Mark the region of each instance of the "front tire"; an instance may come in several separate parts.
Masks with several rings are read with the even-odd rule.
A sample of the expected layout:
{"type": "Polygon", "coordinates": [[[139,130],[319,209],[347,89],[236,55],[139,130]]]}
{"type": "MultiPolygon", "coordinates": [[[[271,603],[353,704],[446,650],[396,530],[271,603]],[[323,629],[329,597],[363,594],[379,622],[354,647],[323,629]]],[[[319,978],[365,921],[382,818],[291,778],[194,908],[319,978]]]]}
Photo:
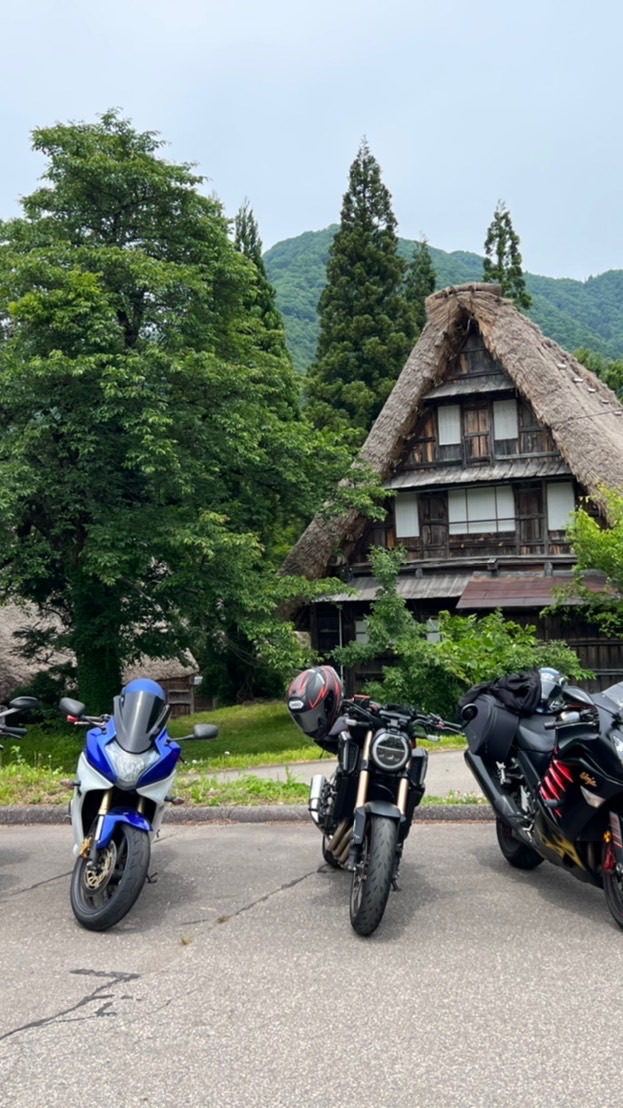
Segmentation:
{"type": "Polygon", "coordinates": [[[498,844],[503,855],[510,865],[523,870],[532,870],[541,864],[544,860],[536,851],[513,836],[512,828],[500,818],[496,818],[496,829],[498,844]]]}
{"type": "Polygon", "coordinates": [[[350,902],[350,918],[352,927],[359,935],[366,936],[371,934],[379,925],[383,916],[390,890],[397,859],[398,821],[373,815],[368,820],[362,845],[360,861],[353,875],[350,902]]]}
{"type": "Polygon", "coordinates": [[[602,871],[603,885],[607,906],[613,918],[619,927],[623,928],[623,880],[617,871],[615,859],[611,861],[611,867],[606,868],[606,864],[609,860],[609,851],[613,851],[611,845],[605,847],[604,856],[604,865],[602,871]]]}
{"type": "Polygon", "coordinates": [[[149,834],[121,821],[116,826],[109,845],[98,852],[94,863],[89,863],[87,858],[78,857],[73,871],[70,892],[71,905],[76,919],[87,930],[104,931],[118,923],[127,913],[136,901],[143,887],[147,875],[150,858],[150,843],[149,834]]]}

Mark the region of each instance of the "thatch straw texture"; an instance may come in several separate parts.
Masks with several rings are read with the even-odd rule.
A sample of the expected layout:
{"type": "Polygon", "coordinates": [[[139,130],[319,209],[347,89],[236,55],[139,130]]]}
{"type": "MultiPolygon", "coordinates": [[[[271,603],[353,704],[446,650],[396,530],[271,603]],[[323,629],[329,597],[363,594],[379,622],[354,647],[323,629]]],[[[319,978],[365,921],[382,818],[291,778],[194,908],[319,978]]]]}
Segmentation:
{"type": "MultiPolygon", "coordinates": [[[[623,490],[623,409],[613,391],[549,338],[507,300],[501,297],[499,287],[488,284],[471,284],[448,288],[427,298],[427,323],[359,454],[386,481],[400,460],[406,439],[412,434],[424,397],[444,380],[450,358],[458,353],[473,321],[477,323],[487,350],[511,378],[519,394],[530,403],[539,422],[549,430],[566,464],[587,492],[598,499],[602,483],[623,490]]],[[[345,549],[361,534],[367,520],[353,512],[328,523],[319,515],[310,524],[284,562],[282,572],[314,579],[328,575],[331,556],[340,548],[345,549]]]]}
{"type": "MultiPolygon", "coordinates": [[[[58,665],[73,659],[68,655],[52,654],[44,661],[33,661],[24,657],[20,649],[20,640],[15,634],[22,628],[32,625],[38,620],[33,608],[8,604],[0,608],[0,701],[5,701],[16,688],[28,684],[38,672],[45,670],[47,666],[58,665]]],[[[156,659],[142,658],[135,664],[127,668],[123,675],[124,683],[138,676],[150,676],[155,680],[160,681],[189,676],[198,672],[198,667],[194,658],[189,655],[185,664],[176,659],[156,659]]]]}

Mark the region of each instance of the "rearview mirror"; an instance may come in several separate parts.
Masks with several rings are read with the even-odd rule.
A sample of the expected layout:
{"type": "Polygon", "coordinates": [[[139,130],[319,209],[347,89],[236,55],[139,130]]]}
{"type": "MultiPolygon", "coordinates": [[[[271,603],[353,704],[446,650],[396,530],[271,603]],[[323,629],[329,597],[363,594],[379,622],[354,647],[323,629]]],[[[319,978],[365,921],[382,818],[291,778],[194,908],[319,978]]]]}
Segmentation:
{"type": "Polygon", "coordinates": [[[219,733],[218,727],[214,725],[202,724],[197,724],[193,726],[192,739],[207,740],[212,740],[217,738],[219,733]]]}
{"type": "Polygon", "coordinates": [[[218,727],[214,725],[202,724],[194,724],[192,734],[183,736],[174,741],[197,740],[212,740],[217,738],[219,733],[218,727]]]}
{"type": "Polygon", "coordinates": [[[79,719],[84,715],[85,709],[85,705],[78,701],[68,697],[65,697],[60,700],[59,706],[60,710],[64,715],[73,716],[79,719]]]}
{"type": "Polygon", "coordinates": [[[18,696],[10,701],[10,707],[18,711],[25,711],[39,707],[39,702],[36,697],[24,695],[25,696],[18,696]]]}

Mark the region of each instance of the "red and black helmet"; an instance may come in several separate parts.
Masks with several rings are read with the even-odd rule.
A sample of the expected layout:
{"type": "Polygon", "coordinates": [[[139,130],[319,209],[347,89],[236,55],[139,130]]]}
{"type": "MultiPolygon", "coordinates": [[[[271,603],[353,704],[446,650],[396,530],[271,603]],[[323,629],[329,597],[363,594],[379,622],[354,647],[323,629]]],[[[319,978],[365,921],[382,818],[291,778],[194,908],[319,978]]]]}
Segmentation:
{"type": "Polygon", "coordinates": [[[335,669],[328,665],[321,665],[303,671],[292,682],[288,690],[287,703],[289,714],[303,732],[318,742],[326,737],[337,719],[343,695],[342,683],[335,669]]]}

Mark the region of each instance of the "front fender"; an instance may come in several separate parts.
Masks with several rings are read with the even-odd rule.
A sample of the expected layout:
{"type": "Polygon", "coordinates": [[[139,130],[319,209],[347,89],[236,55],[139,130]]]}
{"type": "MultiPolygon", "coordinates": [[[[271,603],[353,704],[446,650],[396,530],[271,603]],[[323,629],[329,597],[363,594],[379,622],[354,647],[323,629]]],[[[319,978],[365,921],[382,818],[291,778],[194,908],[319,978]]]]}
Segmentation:
{"type": "Polygon", "coordinates": [[[103,849],[109,844],[115,828],[118,823],[126,823],[148,834],[152,832],[152,826],[148,820],[134,809],[128,808],[115,808],[104,816],[95,844],[96,849],[103,849]]]}
{"type": "Polygon", "coordinates": [[[378,800],[370,801],[355,810],[353,828],[352,844],[356,846],[361,845],[364,839],[366,823],[370,815],[374,815],[392,819],[398,822],[402,820],[403,816],[398,806],[388,801],[378,800]]]}

